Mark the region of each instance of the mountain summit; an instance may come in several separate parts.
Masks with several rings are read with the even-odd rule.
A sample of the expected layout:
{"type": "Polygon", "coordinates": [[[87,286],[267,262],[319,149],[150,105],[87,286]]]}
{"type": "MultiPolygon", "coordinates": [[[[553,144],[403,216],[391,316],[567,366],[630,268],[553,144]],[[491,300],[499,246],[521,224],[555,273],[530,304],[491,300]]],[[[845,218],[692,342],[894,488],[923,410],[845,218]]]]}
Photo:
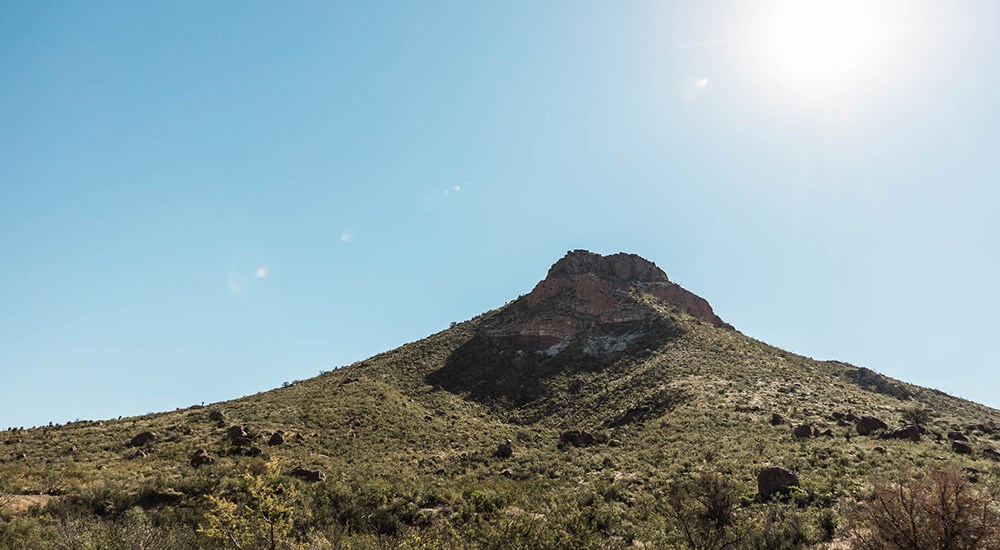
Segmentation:
{"type": "Polygon", "coordinates": [[[761,532],[796,534],[787,545],[768,538],[731,547],[846,547],[845,511],[865,498],[875,480],[948,462],[995,486],[1000,476],[1000,411],[840,362],[814,360],[753,340],[722,321],[707,301],[676,284],[652,262],[632,254],[602,255],[575,249],[556,262],[529,294],[416,342],[284,387],[220,403],[137,417],[6,432],[0,440],[0,549],[5,542],[5,501],[23,509],[49,501],[50,508],[38,511],[38,540],[15,539],[15,547],[138,547],[117,539],[128,521],[157,534],[157,548],[233,547],[231,539],[211,537],[237,527],[253,531],[260,522],[255,506],[265,485],[299,488],[269,496],[287,502],[291,541],[314,548],[425,547],[414,540],[452,548],[672,548],[693,545],[682,536],[685,507],[697,515],[702,505],[684,494],[690,480],[708,480],[710,493],[731,495],[734,518],[761,532]],[[88,525],[77,534],[55,527],[68,525],[88,525]],[[106,532],[112,544],[83,538],[106,532]],[[235,523],[242,509],[250,523],[235,523]]]}

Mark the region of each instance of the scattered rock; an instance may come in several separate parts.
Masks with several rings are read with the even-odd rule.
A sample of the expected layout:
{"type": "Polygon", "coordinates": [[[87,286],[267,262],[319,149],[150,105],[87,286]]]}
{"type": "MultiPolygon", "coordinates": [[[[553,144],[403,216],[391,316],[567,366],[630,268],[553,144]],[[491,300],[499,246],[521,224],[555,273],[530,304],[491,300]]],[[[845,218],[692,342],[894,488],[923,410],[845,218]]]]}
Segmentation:
{"type": "Polygon", "coordinates": [[[770,424],[773,426],[781,425],[784,421],[783,417],[780,414],[776,413],[772,413],[770,421],[770,424]]]}
{"type": "Polygon", "coordinates": [[[969,441],[968,437],[961,432],[957,431],[949,431],[947,435],[948,439],[952,441],[967,442],[969,441]]]}
{"type": "Polygon", "coordinates": [[[997,451],[991,448],[986,448],[981,452],[984,456],[993,460],[1000,461],[1000,452],[997,451]]]}
{"type": "Polygon", "coordinates": [[[920,441],[921,434],[919,426],[914,425],[908,425],[893,430],[886,433],[881,436],[884,439],[907,439],[916,442],[920,441]]]}
{"type": "Polygon", "coordinates": [[[294,436],[294,439],[299,442],[303,442],[306,438],[300,433],[302,432],[296,432],[294,436]]]}
{"type": "Polygon", "coordinates": [[[260,456],[263,452],[262,448],[252,445],[245,451],[247,456],[255,457],[260,456]]]}
{"type": "Polygon", "coordinates": [[[231,443],[236,447],[248,447],[252,445],[252,440],[248,437],[231,437],[231,443]]]}
{"type": "Polygon", "coordinates": [[[271,436],[267,444],[273,446],[277,445],[281,445],[285,443],[285,433],[281,430],[276,430],[271,436]]]}
{"type": "Polygon", "coordinates": [[[138,449],[133,456],[133,458],[140,459],[144,459],[148,457],[147,453],[140,449],[138,449]]]}
{"type": "Polygon", "coordinates": [[[231,439],[242,437],[248,437],[248,434],[244,425],[232,425],[227,431],[227,436],[231,439]]]}
{"type": "Polygon", "coordinates": [[[26,453],[22,452],[18,453],[13,453],[13,459],[16,460],[25,460],[28,458],[27,457],[26,453]]]}
{"type": "Polygon", "coordinates": [[[504,459],[511,457],[513,453],[511,445],[511,440],[507,439],[504,443],[499,444],[493,454],[495,457],[504,459]]]}
{"type": "Polygon", "coordinates": [[[827,429],[820,432],[814,435],[817,437],[834,437],[833,431],[831,429],[827,429]]]}
{"type": "Polygon", "coordinates": [[[197,468],[203,465],[209,465],[214,463],[215,459],[205,449],[201,448],[195,451],[190,460],[191,467],[197,468]]]}
{"type": "Polygon", "coordinates": [[[156,440],[157,438],[157,434],[151,431],[148,431],[135,435],[130,442],[130,445],[134,447],[141,447],[156,440]]]}
{"type": "Polygon", "coordinates": [[[67,450],[67,454],[74,454],[78,452],[78,450],[77,446],[73,445],[71,445],[67,450]]]}
{"type": "Polygon", "coordinates": [[[869,435],[878,430],[888,430],[888,425],[882,421],[874,417],[868,416],[863,416],[856,421],[856,430],[859,435],[865,436],[869,435]]]}
{"type": "Polygon", "coordinates": [[[759,497],[763,500],[767,500],[776,494],[789,492],[792,487],[797,487],[800,485],[799,480],[795,474],[781,467],[769,467],[762,470],[757,477],[758,489],[759,497]]]}
{"type": "Polygon", "coordinates": [[[812,434],[812,427],[808,424],[801,424],[794,427],[792,433],[795,438],[809,438],[812,434]]]}
{"type": "Polygon", "coordinates": [[[513,472],[509,469],[508,468],[504,468],[499,472],[501,476],[503,476],[509,478],[513,478],[514,476],[513,472]]]}
{"type": "Polygon", "coordinates": [[[225,421],[226,417],[225,413],[217,409],[213,409],[209,414],[209,419],[216,422],[225,421]]]}
{"type": "Polygon", "coordinates": [[[590,433],[583,431],[572,430],[564,432],[560,435],[560,445],[565,446],[571,445],[575,447],[587,447],[596,443],[596,438],[590,433]]]}
{"type": "Polygon", "coordinates": [[[956,440],[952,440],[952,449],[954,453],[960,454],[964,454],[969,455],[973,454],[973,448],[967,444],[961,441],[956,440]]]}
{"type": "Polygon", "coordinates": [[[291,471],[291,476],[310,482],[320,482],[326,479],[325,473],[319,470],[312,470],[301,467],[297,467],[291,471]]]}
{"type": "Polygon", "coordinates": [[[844,427],[845,426],[849,426],[853,423],[843,418],[836,420],[838,426],[844,427]]]}
{"type": "Polygon", "coordinates": [[[886,454],[886,452],[887,452],[885,448],[880,446],[879,446],[872,448],[873,452],[875,452],[881,454],[886,454]]]}

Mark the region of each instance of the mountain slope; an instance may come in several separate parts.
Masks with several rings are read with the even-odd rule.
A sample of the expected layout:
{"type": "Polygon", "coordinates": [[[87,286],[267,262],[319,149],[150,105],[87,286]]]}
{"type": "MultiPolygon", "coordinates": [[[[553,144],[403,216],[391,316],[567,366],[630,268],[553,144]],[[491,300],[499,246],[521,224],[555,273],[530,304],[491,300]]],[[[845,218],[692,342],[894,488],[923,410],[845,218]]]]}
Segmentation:
{"type": "MultiPolygon", "coordinates": [[[[705,300],[672,283],[656,265],[631,254],[604,256],[575,250],[555,264],[532,292],[502,307],[427,338],[288,387],[214,405],[139,417],[5,432],[0,443],[0,494],[57,494],[48,512],[35,513],[41,524],[62,517],[121,518],[131,508],[160,529],[177,529],[175,544],[207,545],[194,530],[209,512],[206,495],[230,492],[233,476],[264,461],[301,490],[294,537],[316,544],[375,544],[376,540],[411,541],[422,537],[457,546],[589,546],[670,545],[674,528],[666,516],[671,484],[699,472],[719,473],[746,494],[745,514],[777,505],[754,501],[759,471],[776,465],[798,474],[803,491],[785,512],[804,525],[809,545],[821,543],[824,517],[836,517],[865,493],[874,478],[948,462],[977,471],[982,483],[996,483],[1000,465],[990,453],[1000,448],[999,411],[841,363],[804,358],[746,337],[720,319],[705,300]],[[919,441],[881,439],[878,435],[930,412],[919,441]],[[888,429],[861,437],[853,419],[876,416],[888,429]],[[289,480],[296,466],[324,472],[322,484],[289,480]],[[954,454],[947,433],[958,431],[969,439],[972,455],[954,454]],[[195,469],[188,461],[196,449],[206,449],[215,462],[195,469]],[[245,425],[249,441],[238,447],[226,433],[232,425],[245,425]],[[803,424],[829,436],[794,438],[793,425],[803,424]],[[129,442],[149,430],[156,439],[136,448],[129,442]],[[266,444],[278,430],[284,434],[283,444],[266,444]]],[[[56,536],[40,527],[39,545],[56,536]]]]}

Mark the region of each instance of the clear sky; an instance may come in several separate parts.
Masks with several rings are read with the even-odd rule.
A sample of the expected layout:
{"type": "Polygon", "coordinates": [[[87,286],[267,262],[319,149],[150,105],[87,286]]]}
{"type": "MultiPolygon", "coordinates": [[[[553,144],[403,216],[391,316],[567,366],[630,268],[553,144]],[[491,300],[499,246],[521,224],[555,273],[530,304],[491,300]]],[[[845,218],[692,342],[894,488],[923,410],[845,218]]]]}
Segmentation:
{"type": "Polygon", "coordinates": [[[4,2],[0,32],[0,427],[137,414],[227,399],[278,386],[416,340],[526,293],[568,249],[638,253],[658,263],[674,281],[707,298],[723,318],[750,336],[804,355],[842,360],[999,407],[1000,261],[1000,2],[868,2],[801,14],[776,2],[571,2],[4,2]]]}

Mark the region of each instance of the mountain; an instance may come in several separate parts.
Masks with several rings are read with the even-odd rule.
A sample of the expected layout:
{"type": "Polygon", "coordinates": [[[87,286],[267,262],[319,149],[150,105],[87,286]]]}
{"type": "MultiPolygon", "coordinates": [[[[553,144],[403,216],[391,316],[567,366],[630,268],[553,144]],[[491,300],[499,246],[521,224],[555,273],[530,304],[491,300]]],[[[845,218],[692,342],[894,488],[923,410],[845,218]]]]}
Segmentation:
{"type": "Polygon", "coordinates": [[[685,547],[683,498],[696,498],[689,480],[710,480],[715,494],[737,495],[734,515],[748,527],[736,547],[844,547],[850,513],[877,481],[948,465],[972,473],[980,486],[995,487],[1000,473],[1000,411],[840,362],[812,360],[754,340],[723,321],[707,301],[673,282],[654,263],[633,254],[601,255],[576,249],[557,261],[530,293],[475,318],[375,357],[270,391],[213,405],[143,416],[3,432],[0,447],[0,547],[136,547],[136,537],[148,537],[147,547],[269,547],[268,529],[259,529],[266,502],[281,541],[295,541],[310,548],[343,547],[685,547]]]}

